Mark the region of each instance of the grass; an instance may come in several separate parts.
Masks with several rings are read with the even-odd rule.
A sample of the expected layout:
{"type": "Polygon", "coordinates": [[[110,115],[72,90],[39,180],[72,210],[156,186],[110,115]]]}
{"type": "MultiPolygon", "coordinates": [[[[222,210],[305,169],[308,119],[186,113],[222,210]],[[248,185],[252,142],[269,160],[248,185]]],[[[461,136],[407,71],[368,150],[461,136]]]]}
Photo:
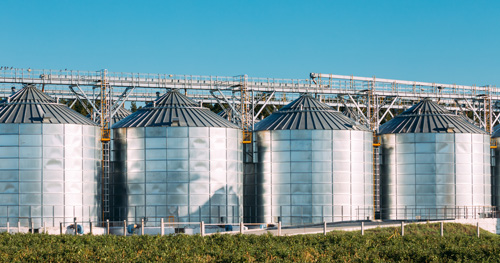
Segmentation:
{"type": "Polygon", "coordinates": [[[4,262],[85,262],[104,261],[115,262],[132,261],[147,262],[155,261],[178,262],[458,262],[500,262],[500,240],[498,236],[481,230],[481,238],[476,238],[476,227],[450,223],[445,224],[445,237],[440,237],[440,224],[405,225],[405,237],[400,236],[400,228],[378,228],[365,231],[365,235],[361,236],[359,231],[348,232],[336,231],[328,234],[302,235],[288,237],[244,235],[226,235],[218,234],[206,237],[181,235],[159,236],[134,236],[130,237],[108,236],[84,236],[29,234],[0,234],[0,260],[4,262]]]}

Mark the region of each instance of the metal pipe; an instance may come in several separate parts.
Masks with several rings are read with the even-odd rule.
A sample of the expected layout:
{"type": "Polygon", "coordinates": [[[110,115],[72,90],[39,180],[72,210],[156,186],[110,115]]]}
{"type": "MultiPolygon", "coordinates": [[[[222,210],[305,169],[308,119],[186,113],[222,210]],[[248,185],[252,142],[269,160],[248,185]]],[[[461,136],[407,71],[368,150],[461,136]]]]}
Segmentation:
{"type": "Polygon", "coordinates": [[[141,235],[144,235],[144,218],[142,218],[141,221],[141,235]]]}
{"type": "Polygon", "coordinates": [[[106,222],[106,232],[108,236],[110,233],[110,226],[109,219],[107,219],[106,222]]]}
{"type": "Polygon", "coordinates": [[[202,237],[205,236],[205,226],[204,221],[201,221],[200,226],[200,233],[202,237]]]}
{"type": "Polygon", "coordinates": [[[281,236],[282,223],[280,220],[278,223],[278,236],[281,236]]]}
{"type": "Polygon", "coordinates": [[[480,237],[480,233],[479,222],[476,223],[477,227],[477,237],[479,238],[480,237]]]}
{"type": "Polygon", "coordinates": [[[125,237],[127,234],[127,222],[125,219],[123,222],[124,227],[123,225],[123,233],[125,237]]]}
{"type": "Polygon", "coordinates": [[[7,233],[10,233],[10,229],[9,222],[7,222],[7,233]]]}
{"type": "Polygon", "coordinates": [[[60,222],[60,235],[64,234],[63,233],[63,224],[64,223],[60,222]]]}
{"type": "Polygon", "coordinates": [[[242,221],[240,221],[240,227],[239,225],[240,229],[240,234],[243,234],[244,232],[244,225],[242,221]]]}
{"type": "Polygon", "coordinates": [[[89,221],[90,234],[93,235],[93,228],[92,221],[89,221]]]}
{"type": "Polygon", "coordinates": [[[326,235],[327,233],[327,223],[325,220],[323,223],[323,235],[326,235]]]}
{"type": "Polygon", "coordinates": [[[440,236],[443,237],[444,235],[444,223],[442,222],[440,222],[440,236]]]}
{"type": "Polygon", "coordinates": [[[77,229],[77,221],[75,216],[74,218],[74,222],[73,220],[74,224],[73,227],[74,225],[74,232],[76,236],[78,234],[77,229]]]}
{"type": "Polygon", "coordinates": [[[401,236],[404,236],[404,221],[401,221],[401,236]]]}
{"type": "Polygon", "coordinates": [[[361,235],[364,235],[364,222],[361,222],[361,235]]]}

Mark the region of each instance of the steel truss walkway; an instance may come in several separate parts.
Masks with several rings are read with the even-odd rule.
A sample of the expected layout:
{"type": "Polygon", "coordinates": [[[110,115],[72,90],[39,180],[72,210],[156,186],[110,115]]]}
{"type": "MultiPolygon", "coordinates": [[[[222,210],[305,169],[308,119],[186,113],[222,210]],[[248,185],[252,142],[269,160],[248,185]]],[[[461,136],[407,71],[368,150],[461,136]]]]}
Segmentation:
{"type": "Polygon", "coordinates": [[[218,103],[234,111],[236,118],[243,119],[242,123],[251,127],[259,116],[256,105],[285,105],[303,92],[313,93],[323,101],[339,109],[350,111],[357,120],[370,126],[375,131],[382,122],[394,115],[396,111],[407,108],[422,98],[432,98],[439,101],[453,111],[460,112],[469,117],[477,125],[490,132],[499,119],[500,105],[500,89],[490,86],[467,86],[374,78],[312,73],[309,79],[254,78],[245,76],[237,76],[233,77],[128,73],[99,71],[51,70],[19,69],[3,67],[0,70],[0,83],[4,84],[0,92],[0,96],[6,97],[11,94],[10,85],[36,84],[53,97],[69,99],[79,98],[91,102],[93,112],[99,112],[99,107],[92,102],[99,98],[101,83],[105,78],[110,88],[108,96],[114,103],[110,108],[111,114],[126,101],[141,101],[145,102],[154,100],[157,92],[164,93],[166,89],[183,89],[187,95],[194,99],[208,103],[218,103]]]}

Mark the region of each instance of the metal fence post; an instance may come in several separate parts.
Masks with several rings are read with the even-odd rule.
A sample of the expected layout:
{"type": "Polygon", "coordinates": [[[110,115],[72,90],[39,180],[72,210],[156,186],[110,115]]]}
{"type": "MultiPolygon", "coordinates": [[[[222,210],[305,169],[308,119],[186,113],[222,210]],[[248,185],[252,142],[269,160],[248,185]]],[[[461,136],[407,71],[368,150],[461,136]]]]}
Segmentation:
{"type": "Polygon", "coordinates": [[[34,231],[34,223],[32,219],[31,220],[31,232],[33,235],[34,231]]]}
{"type": "Polygon", "coordinates": [[[240,230],[240,234],[243,234],[244,232],[244,225],[242,221],[240,221],[240,227],[239,225],[240,230]]]}
{"type": "Polygon", "coordinates": [[[401,221],[401,236],[404,236],[404,221],[401,221]]]}
{"type": "Polygon", "coordinates": [[[479,222],[477,222],[477,237],[479,238],[480,237],[480,233],[479,222]]]}
{"type": "Polygon", "coordinates": [[[127,234],[127,222],[125,219],[123,222],[124,226],[123,227],[123,235],[126,236],[127,234]]]}
{"type": "Polygon", "coordinates": [[[93,228],[92,221],[89,221],[90,234],[93,235],[93,228]]]}
{"type": "Polygon", "coordinates": [[[10,233],[9,221],[8,223],[7,221],[7,233],[10,233]]]}
{"type": "Polygon", "coordinates": [[[440,236],[443,237],[444,235],[444,223],[442,222],[440,222],[440,236]]]}
{"type": "Polygon", "coordinates": [[[200,226],[200,233],[202,237],[205,236],[205,226],[204,221],[201,221],[200,226]]]}
{"type": "Polygon", "coordinates": [[[63,224],[64,223],[60,222],[60,235],[64,234],[63,233],[63,224]]]}
{"type": "Polygon", "coordinates": [[[341,220],[342,222],[344,218],[343,207],[344,206],[341,206],[341,220]]]}
{"type": "Polygon", "coordinates": [[[327,223],[325,220],[323,223],[323,234],[326,235],[327,233],[327,223]]]}
{"type": "Polygon", "coordinates": [[[109,219],[106,219],[106,232],[108,236],[110,233],[110,224],[109,219]]]}
{"type": "Polygon", "coordinates": [[[278,223],[278,236],[281,236],[281,231],[282,223],[280,220],[278,223]]]}
{"type": "Polygon", "coordinates": [[[164,234],[164,220],[165,219],[161,218],[160,223],[160,231],[162,237],[164,234]]]}
{"type": "Polygon", "coordinates": [[[364,222],[361,222],[361,235],[364,235],[364,222]]]}
{"type": "Polygon", "coordinates": [[[73,227],[74,225],[74,231],[75,235],[79,234],[77,232],[77,224],[76,217],[74,217],[74,222],[73,220],[74,224],[73,227]]]}
{"type": "Polygon", "coordinates": [[[144,235],[144,218],[142,218],[141,221],[141,235],[144,235]]]}

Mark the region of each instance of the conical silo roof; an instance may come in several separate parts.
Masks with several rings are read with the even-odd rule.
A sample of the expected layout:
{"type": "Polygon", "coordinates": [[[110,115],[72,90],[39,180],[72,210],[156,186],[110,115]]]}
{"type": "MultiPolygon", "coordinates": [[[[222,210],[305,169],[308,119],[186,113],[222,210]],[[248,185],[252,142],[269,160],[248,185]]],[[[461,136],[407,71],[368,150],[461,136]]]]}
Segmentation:
{"type": "Polygon", "coordinates": [[[256,131],[261,130],[365,130],[369,131],[365,126],[359,125],[355,125],[355,121],[347,117],[340,112],[335,110],[326,104],[319,101],[308,94],[303,94],[300,97],[258,123],[255,128],[256,131]]]}
{"type": "Polygon", "coordinates": [[[379,127],[379,134],[406,133],[448,133],[446,132],[459,133],[487,134],[486,132],[468,121],[462,116],[454,114],[435,102],[429,99],[425,99],[379,127]]]}
{"type": "Polygon", "coordinates": [[[82,124],[95,126],[97,124],[63,104],[57,103],[57,101],[51,97],[39,90],[34,85],[28,85],[13,95],[7,100],[2,101],[0,104],[0,123],[41,123],[64,124],[82,124]]]}
{"type": "Polygon", "coordinates": [[[117,110],[115,114],[112,118],[112,123],[116,123],[120,121],[128,116],[132,114],[132,112],[126,109],[122,106],[117,110]]]}
{"type": "Polygon", "coordinates": [[[226,120],[207,108],[201,107],[195,102],[184,95],[180,94],[178,90],[174,89],[165,94],[154,102],[149,104],[115,124],[112,128],[141,127],[168,126],[201,127],[217,127],[238,128],[238,126],[226,120]]]}

